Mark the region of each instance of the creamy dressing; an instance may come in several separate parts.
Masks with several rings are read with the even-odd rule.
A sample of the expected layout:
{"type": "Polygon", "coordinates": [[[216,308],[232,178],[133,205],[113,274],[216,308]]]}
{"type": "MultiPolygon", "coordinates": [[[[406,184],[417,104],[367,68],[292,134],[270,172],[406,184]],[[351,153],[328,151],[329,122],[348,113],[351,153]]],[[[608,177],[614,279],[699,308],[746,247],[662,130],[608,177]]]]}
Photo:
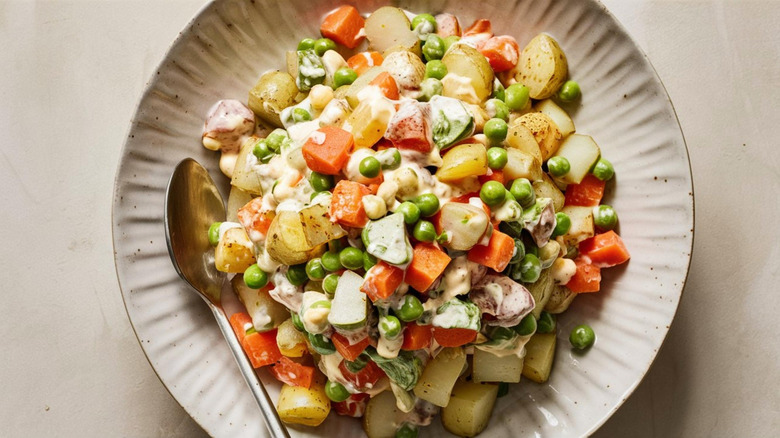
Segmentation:
{"type": "Polygon", "coordinates": [[[205,148],[216,151],[220,150],[222,154],[220,160],[220,169],[227,177],[232,177],[241,145],[255,132],[256,122],[254,113],[238,100],[229,99],[216,102],[208,111],[202,134],[202,143],[205,148]]]}
{"type": "Polygon", "coordinates": [[[227,221],[221,223],[218,229],[219,240],[222,240],[223,237],[226,232],[231,229],[236,228],[243,228],[241,224],[240,223],[232,222],[227,222],[227,221]]]}
{"type": "MultiPolygon", "coordinates": [[[[361,392],[351,383],[346,379],[339,368],[339,364],[342,362],[343,358],[338,352],[328,355],[321,355],[318,364],[319,369],[327,376],[329,380],[340,383],[352,394],[361,392]]],[[[383,376],[377,383],[363,392],[368,394],[373,397],[389,388],[389,379],[383,376]]]]}
{"type": "Polygon", "coordinates": [[[382,357],[389,359],[392,359],[397,357],[401,349],[403,342],[403,336],[398,336],[394,339],[389,339],[381,335],[380,331],[380,337],[378,341],[376,349],[378,354],[382,357]]]}
{"type": "Polygon", "coordinates": [[[284,265],[280,265],[271,276],[270,282],[275,285],[274,289],[270,290],[269,294],[273,299],[282,304],[292,311],[296,312],[300,312],[303,295],[303,288],[300,286],[295,286],[287,279],[286,274],[288,267],[284,265]]]}
{"type": "Polygon", "coordinates": [[[517,335],[509,339],[497,340],[477,345],[473,347],[488,352],[489,352],[499,357],[505,357],[513,355],[517,356],[519,358],[524,358],[526,353],[525,346],[530,339],[532,335],[524,336],[517,335]]]}
{"type": "Polygon", "coordinates": [[[470,78],[458,75],[454,73],[447,73],[441,80],[443,88],[447,89],[447,95],[460,100],[464,102],[477,105],[481,103],[481,99],[477,95],[471,80],[470,78]]]}

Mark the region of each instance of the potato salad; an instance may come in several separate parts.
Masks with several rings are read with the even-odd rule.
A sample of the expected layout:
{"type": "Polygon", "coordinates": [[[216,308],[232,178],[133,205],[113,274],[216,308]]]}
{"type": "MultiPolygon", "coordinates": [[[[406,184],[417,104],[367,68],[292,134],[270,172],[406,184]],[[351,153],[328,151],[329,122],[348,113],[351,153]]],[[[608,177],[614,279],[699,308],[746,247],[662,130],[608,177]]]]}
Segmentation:
{"type": "MultiPolygon", "coordinates": [[[[480,19],[464,30],[453,14],[417,14],[387,6],[365,15],[352,6],[342,6],[324,16],[319,35],[302,39],[280,62],[280,69],[263,73],[244,102],[222,99],[208,112],[202,136],[202,146],[221,153],[220,169],[232,180],[226,222],[213,224],[208,231],[217,269],[232,274],[232,287],[245,309],[231,316],[231,324],[254,368],[263,368],[283,383],[276,410],[284,422],[316,427],[333,414],[360,418],[368,437],[415,437],[438,416],[447,430],[459,436],[475,436],[487,428],[495,402],[524,378],[527,386],[548,381],[556,350],[556,315],[565,311],[579,294],[599,292],[602,269],[629,261],[628,250],[616,232],[618,214],[601,200],[615,170],[592,137],[578,133],[566,110],[579,104],[580,86],[569,77],[567,58],[555,38],[541,33],[521,46],[512,35],[496,35],[488,19],[480,19]]],[[[569,334],[572,349],[592,349],[596,334],[584,323],[569,334]]]]}

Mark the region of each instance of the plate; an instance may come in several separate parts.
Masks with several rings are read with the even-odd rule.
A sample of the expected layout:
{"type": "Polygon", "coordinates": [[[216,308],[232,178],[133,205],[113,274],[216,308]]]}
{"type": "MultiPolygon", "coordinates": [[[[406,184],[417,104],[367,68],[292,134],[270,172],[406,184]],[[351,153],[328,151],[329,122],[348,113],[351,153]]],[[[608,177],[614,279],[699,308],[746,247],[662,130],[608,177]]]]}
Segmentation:
{"type": "MultiPolygon", "coordinates": [[[[549,384],[539,385],[527,381],[513,386],[508,396],[500,399],[484,436],[583,436],[592,433],[620,406],[642,379],[663,342],[676,311],[688,271],[693,238],[693,191],[687,150],[673,107],[650,62],[603,5],[591,0],[469,1],[403,1],[395,4],[413,12],[449,12],[457,15],[465,27],[477,18],[490,17],[495,32],[514,35],[522,44],[543,30],[558,39],[568,57],[571,74],[583,87],[582,104],[570,109],[579,132],[593,136],[616,169],[616,181],[606,195],[621,217],[620,231],[633,257],[628,264],[604,271],[604,292],[579,296],[568,313],[561,317],[556,361],[549,384]],[[597,343],[586,355],[575,354],[568,346],[567,333],[578,323],[590,323],[597,335],[597,343]]],[[[168,258],[163,231],[164,189],[175,164],[189,156],[204,164],[224,190],[229,183],[218,170],[217,155],[203,148],[199,141],[205,113],[214,102],[227,97],[246,101],[247,93],[264,70],[284,67],[284,53],[305,36],[316,36],[322,15],[343,1],[290,1],[284,2],[228,0],[208,4],[179,35],[148,84],[132,121],[116,175],[113,209],[113,235],[117,273],[127,312],[143,350],[165,387],[206,432],[214,436],[266,436],[261,416],[206,305],[180,281],[168,258]]],[[[332,415],[320,429],[295,429],[298,436],[363,436],[358,422],[332,415]]],[[[446,436],[437,419],[424,436],[446,436]]],[[[362,13],[374,10],[385,2],[367,1],[358,6],[362,13]]],[[[269,385],[273,398],[279,392],[276,384],[269,385]]]]}

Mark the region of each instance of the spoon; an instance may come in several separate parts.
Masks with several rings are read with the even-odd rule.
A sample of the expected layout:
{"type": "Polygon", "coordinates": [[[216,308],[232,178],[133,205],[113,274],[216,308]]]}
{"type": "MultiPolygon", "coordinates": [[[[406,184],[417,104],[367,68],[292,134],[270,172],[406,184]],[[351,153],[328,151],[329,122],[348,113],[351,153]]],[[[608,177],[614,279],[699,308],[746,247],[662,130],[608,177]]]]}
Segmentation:
{"type": "Polygon", "coordinates": [[[224,221],[226,217],[223,200],[216,186],[206,170],[194,160],[186,158],[177,165],[169,181],[166,192],[164,224],[167,244],[170,256],[177,273],[204,299],[212,311],[244,378],[260,408],[267,426],[273,437],[289,437],[286,427],[282,423],[266,390],[259,380],[232,329],[227,316],[220,303],[222,287],[227,274],[216,270],[213,251],[209,243],[207,230],[213,222],[224,221]]]}

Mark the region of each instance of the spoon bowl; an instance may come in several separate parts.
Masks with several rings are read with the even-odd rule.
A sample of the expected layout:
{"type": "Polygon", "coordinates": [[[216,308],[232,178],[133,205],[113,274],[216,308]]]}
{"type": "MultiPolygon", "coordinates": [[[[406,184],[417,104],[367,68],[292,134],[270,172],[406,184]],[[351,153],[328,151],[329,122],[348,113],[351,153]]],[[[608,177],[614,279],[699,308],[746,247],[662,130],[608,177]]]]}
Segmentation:
{"type": "Polygon", "coordinates": [[[214,263],[214,252],[210,247],[207,230],[212,223],[224,221],[226,217],[223,199],[208,172],[194,160],[188,158],[181,161],[176,167],[168,183],[165,200],[165,215],[164,220],[166,241],[171,259],[177,272],[208,304],[248,385],[260,408],[268,428],[273,437],[289,437],[287,430],[281,421],[267,392],[255,373],[231,327],[228,317],[220,303],[222,287],[227,275],[217,270],[214,263]]]}

